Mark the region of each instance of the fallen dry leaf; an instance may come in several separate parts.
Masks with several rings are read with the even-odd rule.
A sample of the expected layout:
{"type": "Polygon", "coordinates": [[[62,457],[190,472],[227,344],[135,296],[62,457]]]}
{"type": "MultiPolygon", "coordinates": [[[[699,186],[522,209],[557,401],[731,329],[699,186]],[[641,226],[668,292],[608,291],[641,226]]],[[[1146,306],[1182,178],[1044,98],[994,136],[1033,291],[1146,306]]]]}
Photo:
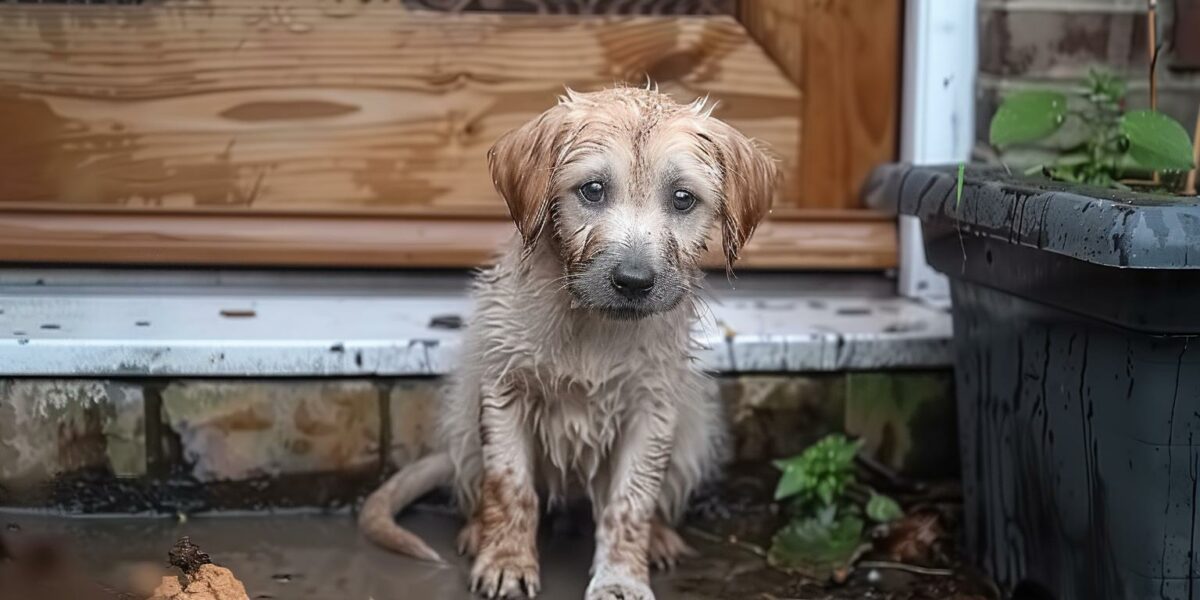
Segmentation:
{"type": "Polygon", "coordinates": [[[936,563],[947,534],[941,524],[939,514],[926,512],[909,515],[889,524],[883,534],[876,542],[876,548],[890,560],[902,563],[920,565],[928,565],[936,563]]]}

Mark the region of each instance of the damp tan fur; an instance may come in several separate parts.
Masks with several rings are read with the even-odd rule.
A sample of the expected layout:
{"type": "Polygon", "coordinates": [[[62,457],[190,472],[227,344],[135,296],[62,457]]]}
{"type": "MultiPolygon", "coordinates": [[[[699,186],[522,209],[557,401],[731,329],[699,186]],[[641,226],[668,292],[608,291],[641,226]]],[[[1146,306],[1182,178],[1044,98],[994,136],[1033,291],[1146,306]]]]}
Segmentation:
{"type": "Polygon", "coordinates": [[[725,432],[714,383],[696,368],[690,332],[698,318],[699,263],[714,228],[730,265],[768,210],[775,180],[774,162],[750,140],[712,116],[705,103],[679,104],[653,89],[619,88],[587,94],[569,93],[537,119],[503,136],[488,155],[493,179],[520,231],[493,267],[479,273],[474,287],[475,311],[466,330],[460,365],[451,377],[439,415],[443,450],[402,470],[367,501],[359,521],[369,538],[393,550],[437,561],[438,556],[422,542],[395,524],[393,514],[437,485],[451,483],[467,523],[458,541],[461,550],[475,556],[471,585],[486,597],[534,596],[540,589],[536,533],[543,506],[582,494],[591,499],[597,527],[595,556],[587,600],[648,600],[650,564],[670,564],[690,551],[673,529],[695,487],[714,473],[725,450],[725,432]]]}

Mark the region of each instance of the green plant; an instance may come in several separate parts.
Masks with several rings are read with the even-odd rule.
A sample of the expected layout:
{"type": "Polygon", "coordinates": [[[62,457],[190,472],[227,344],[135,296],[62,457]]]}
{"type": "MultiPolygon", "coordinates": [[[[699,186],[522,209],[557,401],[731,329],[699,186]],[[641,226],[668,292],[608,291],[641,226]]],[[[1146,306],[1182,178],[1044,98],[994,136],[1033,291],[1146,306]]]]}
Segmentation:
{"type": "Polygon", "coordinates": [[[903,512],[895,501],[876,492],[858,481],[854,468],[855,458],[863,444],[839,434],[831,434],[806,449],[802,454],[773,463],[782,471],[775,493],[776,501],[786,501],[789,521],[774,537],[768,555],[769,562],[775,567],[799,572],[815,578],[826,578],[852,561],[864,544],[863,536],[867,520],[879,523],[889,522],[902,516],[903,512]]]}
{"type": "Polygon", "coordinates": [[[1034,166],[1030,172],[1041,171],[1058,180],[1110,187],[1124,187],[1119,181],[1130,176],[1145,178],[1157,171],[1187,171],[1193,167],[1192,146],[1187,133],[1180,124],[1164,114],[1151,110],[1125,111],[1125,85],[1120,79],[1109,74],[1093,71],[1082,88],[1072,96],[1056,91],[1021,91],[1005,97],[990,123],[990,143],[1000,149],[1042,142],[1054,134],[1062,132],[1053,160],[1034,166]]]}

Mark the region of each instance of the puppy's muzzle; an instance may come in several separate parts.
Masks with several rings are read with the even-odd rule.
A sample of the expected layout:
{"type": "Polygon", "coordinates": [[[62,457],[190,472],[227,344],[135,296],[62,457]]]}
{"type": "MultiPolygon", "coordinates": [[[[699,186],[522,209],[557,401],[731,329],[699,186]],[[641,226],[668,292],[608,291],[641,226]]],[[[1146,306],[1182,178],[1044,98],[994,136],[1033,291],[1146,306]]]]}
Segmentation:
{"type": "Polygon", "coordinates": [[[643,300],[649,296],[655,285],[657,274],[644,258],[636,255],[624,258],[610,271],[610,279],[612,286],[616,292],[628,300],[637,301],[643,300]]]}

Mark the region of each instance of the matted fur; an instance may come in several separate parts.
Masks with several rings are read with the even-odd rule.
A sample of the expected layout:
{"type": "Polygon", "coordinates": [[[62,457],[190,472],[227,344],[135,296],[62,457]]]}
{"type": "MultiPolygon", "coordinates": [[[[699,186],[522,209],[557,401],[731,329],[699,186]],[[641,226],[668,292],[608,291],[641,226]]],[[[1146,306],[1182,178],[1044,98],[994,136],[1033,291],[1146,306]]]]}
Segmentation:
{"type": "Polygon", "coordinates": [[[439,421],[442,452],[404,469],[369,499],[359,520],[368,537],[396,551],[436,560],[436,553],[394,523],[393,513],[435,485],[450,481],[467,522],[459,546],[476,557],[471,584],[486,596],[536,595],[539,585],[535,536],[541,498],[553,505],[578,494],[591,498],[597,525],[597,547],[588,599],[649,599],[649,562],[671,562],[688,549],[669,527],[678,520],[692,491],[715,472],[726,449],[725,429],[714,382],[695,367],[691,331],[698,318],[699,261],[714,223],[720,223],[725,254],[730,264],[768,209],[776,173],[772,161],[749,140],[712,116],[703,102],[681,106],[653,89],[620,88],[588,94],[570,93],[539,118],[501,138],[489,154],[493,178],[520,231],[493,267],[479,273],[474,286],[475,311],[464,334],[463,353],[444,394],[439,421]],[[613,291],[611,268],[634,255],[656,272],[653,288],[645,297],[631,300],[613,291]],[[605,182],[604,205],[586,203],[575,191],[589,179],[605,182]],[[685,188],[699,200],[692,208],[672,208],[672,190],[685,188]]]}

